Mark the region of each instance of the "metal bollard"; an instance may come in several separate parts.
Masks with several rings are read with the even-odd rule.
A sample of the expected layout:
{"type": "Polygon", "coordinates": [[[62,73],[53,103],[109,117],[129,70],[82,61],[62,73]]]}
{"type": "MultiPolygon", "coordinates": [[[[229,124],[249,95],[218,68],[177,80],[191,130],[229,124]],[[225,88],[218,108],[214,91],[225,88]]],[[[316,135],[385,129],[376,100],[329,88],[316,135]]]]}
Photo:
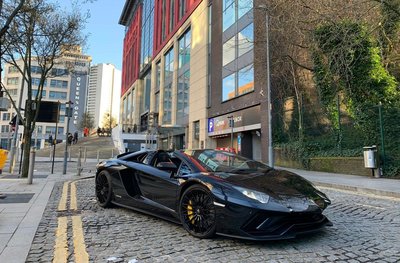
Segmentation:
{"type": "Polygon", "coordinates": [[[32,147],[30,153],[30,158],[28,174],[28,182],[26,183],[31,184],[32,184],[33,178],[34,166],[35,162],[35,158],[36,148],[34,147],[32,147]]]}
{"type": "Polygon", "coordinates": [[[97,150],[97,163],[99,163],[99,150],[97,150]]]}
{"type": "Polygon", "coordinates": [[[82,153],[82,149],[80,146],[79,148],[79,154],[77,164],[77,176],[80,176],[81,174],[81,169],[82,171],[81,164],[82,153]]]}
{"type": "Polygon", "coordinates": [[[85,147],[84,150],[84,162],[86,165],[87,155],[87,147],[85,147]]]}

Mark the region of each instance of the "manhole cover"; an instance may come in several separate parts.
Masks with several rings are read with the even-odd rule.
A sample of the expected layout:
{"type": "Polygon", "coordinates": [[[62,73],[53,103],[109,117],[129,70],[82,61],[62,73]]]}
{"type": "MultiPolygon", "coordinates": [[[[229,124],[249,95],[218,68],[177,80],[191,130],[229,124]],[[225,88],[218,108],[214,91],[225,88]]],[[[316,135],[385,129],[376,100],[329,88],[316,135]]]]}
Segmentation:
{"type": "Polygon", "coordinates": [[[28,203],[34,195],[33,193],[27,193],[23,194],[4,194],[6,197],[4,199],[0,199],[0,204],[9,203],[28,203]]]}

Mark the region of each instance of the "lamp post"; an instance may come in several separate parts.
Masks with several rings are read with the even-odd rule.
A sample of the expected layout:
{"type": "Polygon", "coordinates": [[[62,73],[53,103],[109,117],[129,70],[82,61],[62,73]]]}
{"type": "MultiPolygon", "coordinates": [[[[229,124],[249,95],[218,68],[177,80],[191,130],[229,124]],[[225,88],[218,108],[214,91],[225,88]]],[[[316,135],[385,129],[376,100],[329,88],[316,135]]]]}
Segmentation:
{"type": "Polygon", "coordinates": [[[229,120],[229,125],[231,128],[231,152],[233,149],[233,137],[234,121],[234,117],[235,116],[231,115],[227,117],[229,120]]]}
{"type": "Polygon", "coordinates": [[[270,56],[269,45],[270,47],[269,38],[269,20],[268,9],[266,5],[259,5],[258,8],[261,9],[265,10],[265,20],[266,34],[265,32],[266,38],[266,53],[267,57],[266,59],[267,81],[267,103],[268,125],[268,165],[273,168],[274,166],[273,152],[272,139],[272,111],[271,90],[271,85],[270,78],[271,80],[270,65],[270,56]]]}
{"type": "Polygon", "coordinates": [[[69,127],[70,117],[72,117],[72,112],[73,108],[70,106],[74,103],[70,101],[69,101],[64,104],[68,105],[66,107],[65,115],[67,118],[66,136],[65,148],[64,153],[63,171],[63,174],[66,174],[67,167],[68,149],[68,141],[69,127]]]}

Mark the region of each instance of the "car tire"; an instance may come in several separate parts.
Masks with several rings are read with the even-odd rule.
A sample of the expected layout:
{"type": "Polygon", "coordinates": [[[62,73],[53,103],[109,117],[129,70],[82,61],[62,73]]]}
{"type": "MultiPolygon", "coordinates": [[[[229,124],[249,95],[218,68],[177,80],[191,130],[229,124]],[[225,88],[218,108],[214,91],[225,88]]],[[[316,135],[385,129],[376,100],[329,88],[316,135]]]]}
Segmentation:
{"type": "Polygon", "coordinates": [[[113,206],[111,202],[113,197],[113,192],[112,188],[111,177],[109,173],[105,170],[103,170],[96,176],[95,183],[95,191],[97,202],[100,206],[105,208],[113,206]]]}
{"type": "Polygon", "coordinates": [[[184,191],[184,192],[180,200],[179,209],[180,219],[184,229],[192,235],[198,238],[204,238],[204,239],[213,237],[215,235],[216,227],[216,212],[214,204],[214,200],[212,195],[208,189],[200,185],[193,185],[184,191]]]}

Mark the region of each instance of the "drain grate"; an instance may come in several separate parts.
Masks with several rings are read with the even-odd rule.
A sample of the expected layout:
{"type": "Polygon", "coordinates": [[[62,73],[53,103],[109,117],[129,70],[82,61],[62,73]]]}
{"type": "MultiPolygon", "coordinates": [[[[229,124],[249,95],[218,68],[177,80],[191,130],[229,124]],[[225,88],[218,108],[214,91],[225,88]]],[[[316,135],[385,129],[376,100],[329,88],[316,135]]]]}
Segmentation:
{"type": "Polygon", "coordinates": [[[27,203],[31,200],[34,195],[34,193],[26,193],[24,194],[4,194],[7,196],[3,199],[0,199],[0,204],[11,203],[27,203]]]}

